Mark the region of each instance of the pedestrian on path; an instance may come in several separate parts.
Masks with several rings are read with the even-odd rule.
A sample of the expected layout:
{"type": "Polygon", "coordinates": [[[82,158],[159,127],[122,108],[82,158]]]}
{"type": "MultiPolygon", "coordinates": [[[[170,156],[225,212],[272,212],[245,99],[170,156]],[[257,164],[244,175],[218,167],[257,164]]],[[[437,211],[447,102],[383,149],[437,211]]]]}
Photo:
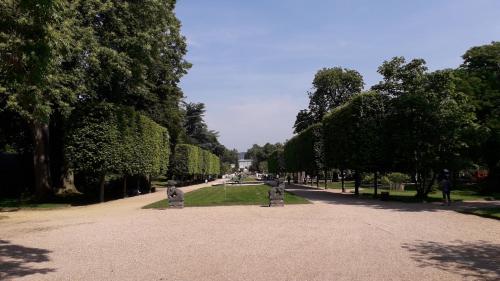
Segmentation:
{"type": "Polygon", "coordinates": [[[440,181],[440,185],[442,190],[443,198],[443,205],[446,204],[449,206],[451,203],[451,183],[450,179],[449,172],[446,168],[443,172],[443,174],[440,181]]]}

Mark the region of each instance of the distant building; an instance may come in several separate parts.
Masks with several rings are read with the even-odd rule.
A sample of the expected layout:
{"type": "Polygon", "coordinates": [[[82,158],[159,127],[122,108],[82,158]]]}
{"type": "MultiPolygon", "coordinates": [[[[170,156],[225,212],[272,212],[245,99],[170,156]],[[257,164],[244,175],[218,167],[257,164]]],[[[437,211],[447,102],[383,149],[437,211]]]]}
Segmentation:
{"type": "Polygon", "coordinates": [[[239,161],[238,159],[239,169],[243,171],[248,171],[248,170],[252,164],[252,160],[250,159],[240,159],[239,161]]]}
{"type": "Polygon", "coordinates": [[[238,155],[238,159],[240,160],[245,159],[245,154],[247,153],[243,152],[239,152],[238,155]]]}
{"type": "Polygon", "coordinates": [[[252,164],[252,160],[250,159],[245,159],[245,152],[241,152],[238,154],[239,158],[238,163],[240,172],[241,171],[248,171],[250,167],[252,164]]]}

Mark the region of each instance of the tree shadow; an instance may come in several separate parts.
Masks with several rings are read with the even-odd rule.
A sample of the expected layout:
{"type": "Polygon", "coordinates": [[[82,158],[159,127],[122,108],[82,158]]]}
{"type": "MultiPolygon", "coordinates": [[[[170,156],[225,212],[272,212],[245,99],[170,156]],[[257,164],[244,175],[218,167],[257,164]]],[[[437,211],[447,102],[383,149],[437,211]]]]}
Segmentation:
{"type": "Polygon", "coordinates": [[[495,206],[500,206],[500,201],[494,201],[484,202],[480,201],[472,202],[455,202],[450,206],[443,206],[440,202],[426,203],[409,202],[387,201],[381,201],[380,199],[372,198],[365,196],[356,196],[352,193],[338,193],[319,189],[293,185],[288,187],[287,186],[287,191],[299,196],[303,197],[309,200],[328,204],[339,205],[353,205],[369,207],[379,209],[387,209],[406,212],[414,212],[425,211],[432,212],[442,210],[460,210],[472,208],[495,206]]]}
{"type": "Polygon", "coordinates": [[[13,279],[29,275],[38,274],[45,274],[56,271],[52,268],[36,268],[29,264],[46,262],[50,260],[48,255],[51,251],[45,249],[25,247],[24,246],[12,244],[8,241],[4,240],[0,240],[0,280],[9,279],[13,279]]]}
{"type": "Polygon", "coordinates": [[[461,275],[463,279],[484,280],[500,280],[500,244],[494,244],[484,241],[466,242],[458,240],[447,244],[429,241],[425,241],[417,240],[415,244],[404,243],[402,247],[409,251],[412,259],[416,261],[420,267],[430,267],[435,268],[452,273],[461,275]]]}

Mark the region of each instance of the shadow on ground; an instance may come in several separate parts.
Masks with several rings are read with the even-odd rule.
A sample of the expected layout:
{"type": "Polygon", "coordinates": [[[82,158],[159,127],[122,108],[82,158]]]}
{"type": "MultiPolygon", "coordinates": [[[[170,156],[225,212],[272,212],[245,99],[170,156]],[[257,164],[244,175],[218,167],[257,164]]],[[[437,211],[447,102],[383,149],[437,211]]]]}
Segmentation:
{"type": "Polygon", "coordinates": [[[33,264],[46,262],[50,260],[48,255],[50,251],[45,249],[33,248],[12,244],[8,241],[4,240],[0,240],[0,280],[9,279],[14,279],[28,275],[39,274],[45,274],[56,271],[55,269],[49,268],[37,268],[33,267],[33,264]]]}
{"type": "Polygon", "coordinates": [[[485,202],[481,201],[473,202],[455,202],[450,206],[444,206],[439,203],[415,203],[391,201],[381,201],[380,199],[368,198],[365,196],[360,196],[358,197],[351,193],[339,193],[293,185],[294,186],[287,187],[287,191],[312,201],[320,202],[328,204],[341,205],[355,205],[380,209],[388,209],[398,211],[411,212],[428,211],[432,212],[442,210],[454,210],[454,211],[467,209],[494,206],[500,206],[500,201],[493,201],[485,202]]]}
{"type": "Polygon", "coordinates": [[[401,246],[410,252],[411,258],[417,262],[419,267],[430,267],[435,268],[459,275],[464,279],[481,280],[500,280],[500,244],[493,244],[485,241],[467,242],[458,240],[447,244],[444,243],[432,242],[418,240],[413,244],[406,243],[401,246]]]}

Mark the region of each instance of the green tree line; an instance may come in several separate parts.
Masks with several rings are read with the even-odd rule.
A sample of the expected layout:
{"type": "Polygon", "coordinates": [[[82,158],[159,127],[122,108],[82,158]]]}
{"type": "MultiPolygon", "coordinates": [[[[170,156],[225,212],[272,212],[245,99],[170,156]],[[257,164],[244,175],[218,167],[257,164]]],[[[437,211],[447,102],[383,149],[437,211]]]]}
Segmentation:
{"type": "Polygon", "coordinates": [[[216,176],[220,174],[221,165],[219,157],[212,153],[197,146],[186,144],[181,144],[175,147],[175,154],[173,160],[173,164],[174,174],[184,180],[196,178],[196,177],[205,179],[210,176],[216,176]]]}
{"type": "Polygon", "coordinates": [[[378,70],[384,79],[366,92],[361,92],[362,79],[353,72],[336,68],[331,71],[321,70],[315,77],[315,93],[310,95],[312,105],[315,99],[330,100],[326,109],[312,106],[298,114],[294,129],[299,133],[285,143],[284,150],[285,168],[287,172],[304,172],[314,177],[329,169],[350,170],[374,173],[376,183],[379,172],[400,171],[414,175],[418,197],[427,197],[440,171],[446,168],[456,173],[462,169],[486,165],[489,171],[487,189],[500,189],[498,170],[500,163],[498,134],[500,89],[500,42],[494,42],[488,45],[471,48],[463,57],[465,62],[457,69],[449,69],[429,72],[423,59],[415,59],[408,62],[402,57],[396,57],[383,63],[378,70]],[[327,82],[318,85],[317,80],[327,82]]]}
{"type": "MultiPolygon", "coordinates": [[[[91,174],[99,179],[110,172],[124,177],[135,175],[149,176],[166,173],[169,153],[180,143],[191,143],[207,149],[228,161],[234,160],[234,154],[218,142],[216,132],[207,130],[202,118],[192,119],[192,109],[183,102],[184,95],[178,84],[191,66],[184,58],[187,52],[186,38],[181,34],[181,24],[175,15],[176,0],[117,1],[81,0],[52,0],[42,1],[10,0],[0,2],[0,152],[14,152],[32,157],[34,192],[38,199],[46,198],[54,193],[72,189],[70,177],[74,174],[91,174]]],[[[201,118],[203,111],[194,112],[201,118]]]]}

